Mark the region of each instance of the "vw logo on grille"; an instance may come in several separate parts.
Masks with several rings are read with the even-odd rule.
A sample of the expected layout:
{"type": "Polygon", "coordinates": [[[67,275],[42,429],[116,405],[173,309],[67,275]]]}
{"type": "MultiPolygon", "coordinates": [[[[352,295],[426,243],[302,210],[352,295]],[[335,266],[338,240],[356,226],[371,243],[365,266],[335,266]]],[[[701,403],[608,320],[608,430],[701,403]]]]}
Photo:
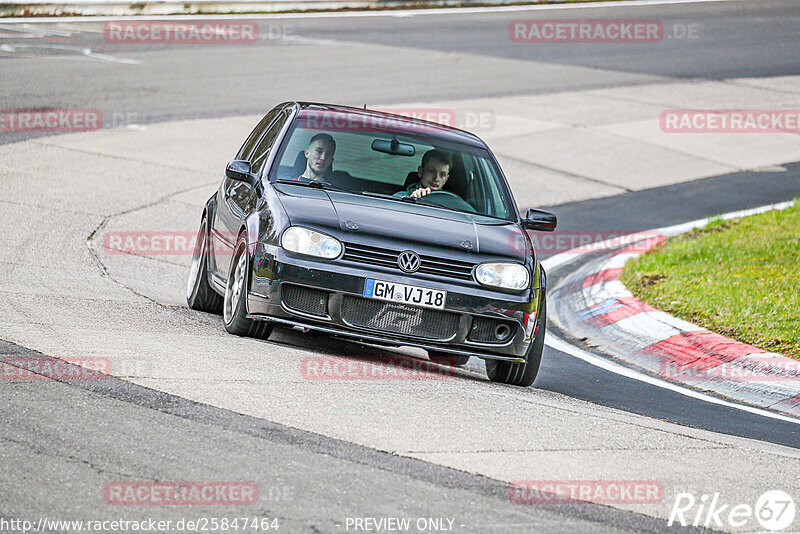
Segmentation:
{"type": "Polygon", "coordinates": [[[397,262],[400,269],[405,272],[410,273],[414,273],[419,269],[420,265],[420,258],[415,252],[411,251],[404,251],[399,254],[397,262]]]}

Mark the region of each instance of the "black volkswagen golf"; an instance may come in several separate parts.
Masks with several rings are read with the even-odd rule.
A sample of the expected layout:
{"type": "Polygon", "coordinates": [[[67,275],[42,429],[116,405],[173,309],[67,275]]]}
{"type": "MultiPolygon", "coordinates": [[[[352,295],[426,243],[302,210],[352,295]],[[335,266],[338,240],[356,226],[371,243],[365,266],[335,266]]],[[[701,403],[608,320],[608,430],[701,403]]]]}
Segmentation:
{"type": "Polygon", "coordinates": [[[529,387],[536,378],[543,350],[546,318],[545,275],[525,230],[554,231],[556,216],[533,208],[521,219],[500,167],[485,143],[471,133],[416,119],[370,110],[320,104],[291,102],[274,107],[257,125],[228,166],[220,188],[205,204],[188,280],[188,304],[192,309],[221,314],[228,333],[266,338],[274,325],[298,326],[370,343],[424,347],[432,360],[463,366],[471,356],[484,359],[490,380],[529,387]]]}

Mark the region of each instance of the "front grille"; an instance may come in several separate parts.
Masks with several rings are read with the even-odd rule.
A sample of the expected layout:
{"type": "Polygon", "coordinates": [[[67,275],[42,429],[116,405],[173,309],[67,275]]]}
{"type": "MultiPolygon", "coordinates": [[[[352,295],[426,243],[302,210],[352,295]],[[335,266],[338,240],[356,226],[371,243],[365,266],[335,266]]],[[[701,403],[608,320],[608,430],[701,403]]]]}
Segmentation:
{"type": "Polygon", "coordinates": [[[502,320],[483,317],[475,317],[467,339],[470,341],[486,343],[500,343],[508,341],[514,333],[515,323],[511,321],[502,320]],[[504,325],[508,328],[502,331],[508,334],[500,339],[496,334],[499,325],[504,325]]]}
{"type": "Polygon", "coordinates": [[[289,284],[283,284],[281,288],[281,298],[283,303],[287,308],[304,313],[323,317],[327,316],[327,302],[328,292],[289,284]]]}
{"type": "Polygon", "coordinates": [[[434,340],[447,340],[455,336],[458,327],[459,319],[458,314],[434,309],[423,308],[359,297],[345,296],[342,302],[341,312],[343,321],[350,325],[385,332],[409,335],[419,338],[434,340]]]}
{"type": "MultiPolygon", "coordinates": [[[[342,260],[390,268],[402,272],[399,268],[397,261],[400,251],[393,250],[359,244],[345,243],[345,249],[342,260]]],[[[420,254],[420,267],[417,272],[425,274],[440,276],[452,279],[472,280],[473,263],[420,254]]]]}

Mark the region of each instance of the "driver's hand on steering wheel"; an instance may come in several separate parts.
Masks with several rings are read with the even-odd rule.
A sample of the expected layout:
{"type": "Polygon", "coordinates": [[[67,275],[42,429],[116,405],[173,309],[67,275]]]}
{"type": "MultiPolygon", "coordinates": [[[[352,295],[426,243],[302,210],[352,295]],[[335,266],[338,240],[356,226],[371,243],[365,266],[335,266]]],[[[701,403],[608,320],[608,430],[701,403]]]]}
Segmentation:
{"type": "Polygon", "coordinates": [[[431,188],[427,187],[428,188],[424,188],[420,187],[411,193],[409,196],[413,198],[419,198],[423,196],[427,195],[431,193],[431,188]]]}

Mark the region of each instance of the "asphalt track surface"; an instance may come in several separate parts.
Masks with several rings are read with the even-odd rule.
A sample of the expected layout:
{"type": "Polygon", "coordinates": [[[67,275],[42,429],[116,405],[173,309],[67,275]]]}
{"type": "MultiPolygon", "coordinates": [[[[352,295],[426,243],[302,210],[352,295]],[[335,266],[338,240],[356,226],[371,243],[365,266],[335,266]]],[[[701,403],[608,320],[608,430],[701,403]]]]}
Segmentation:
{"type": "MultiPolygon", "coordinates": [[[[70,46],[102,44],[101,23],[73,23],[68,48],[21,48],[0,55],[2,107],[88,107],[104,109],[104,115],[134,116],[137,123],[260,112],[285,99],[308,99],[353,104],[481,97],[659,82],[667,84],[682,78],[703,79],[800,74],[800,6],[795,2],[760,1],[616,9],[618,18],[657,18],[684,25],[700,24],[704,46],[670,39],[658,47],[586,48],[579,53],[554,46],[534,49],[512,46],[505,37],[509,20],[548,16],[532,12],[394,17],[283,20],[293,34],[314,43],[312,55],[302,44],[284,49],[277,63],[270,47],[287,46],[267,39],[261,49],[209,50],[203,47],[143,47],[135,52],[148,59],[133,70],[113,61],[74,58],[70,46]],[[363,63],[356,64],[333,44],[322,54],[325,40],[363,43],[363,63]],[[502,71],[504,58],[542,63],[539,75],[502,71]],[[451,51],[474,54],[474,66],[447,59],[451,51]],[[381,67],[389,63],[401,67],[390,72],[381,67]]],[[[466,531],[640,532],[666,530],[666,522],[642,514],[596,505],[519,507],[508,502],[506,483],[199,403],[113,379],[94,383],[2,384],[3,465],[0,517],[35,517],[44,509],[51,517],[90,516],[99,503],[87,497],[112,476],[160,480],[257,480],[265,498],[244,513],[280,518],[287,531],[341,531],[344,517],[398,514],[417,517],[456,517],[466,531]]],[[[553,207],[563,229],[608,228],[632,231],[660,227],[734,210],[790,199],[800,194],[799,165],[794,164],[784,174],[748,172],[553,207]]],[[[535,388],[679,425],[800,449],[800,426],[698,401],[607,372],[547,347],[535,388]]],[[[282,336],[296,347],[351,354],[349,343],[282,336]]],[[[2,354],[34,355],[32,350],[3,341],[2,354]]],[[[186,511],[159,508],[148,513],[165,519],[189,515],[186,511]]],[[[0,136],[0,144],[34,138],[33,134],[0,136]]],[[[581,10],[581,18],[600,17],[601,11],[581,10]]],[[[191,515],[208,515],[215,510],[193,509],[191,515]]],[[[58,30],[58,24],[38,23],[44,30],[58,30]]],[[[101,53],[112,55],[126,51],[105,47],[101,53]]]]}

